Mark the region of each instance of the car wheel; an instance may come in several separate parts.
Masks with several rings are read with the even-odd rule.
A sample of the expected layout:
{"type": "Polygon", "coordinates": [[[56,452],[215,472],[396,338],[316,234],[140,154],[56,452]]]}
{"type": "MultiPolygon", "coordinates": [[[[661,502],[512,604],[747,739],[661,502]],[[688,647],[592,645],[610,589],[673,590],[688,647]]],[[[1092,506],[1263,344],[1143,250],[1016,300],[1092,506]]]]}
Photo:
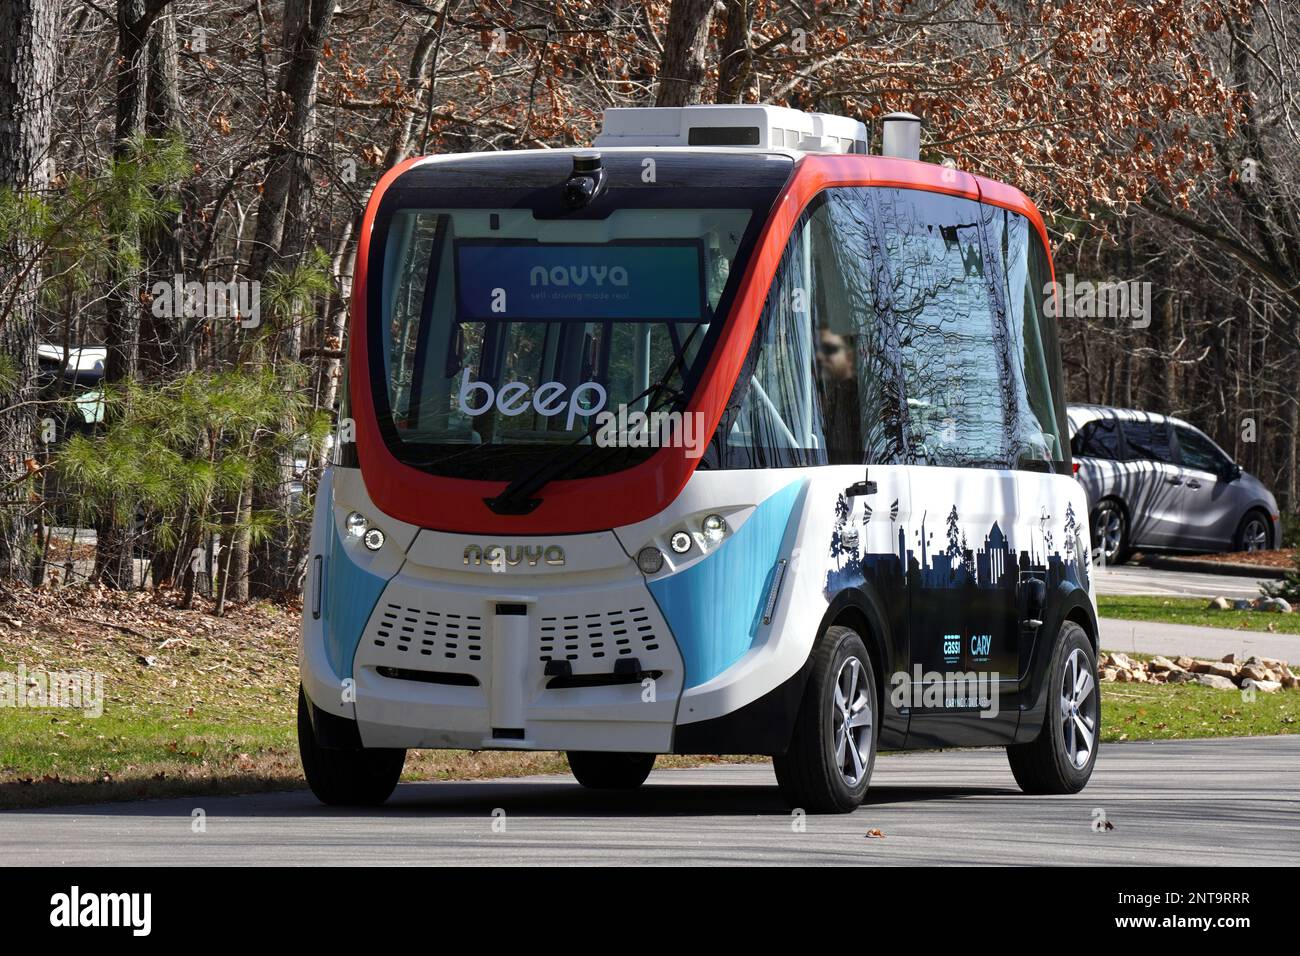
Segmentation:
{"type": "Polygon", "coordinates": [[[1246,514],[1241,523],[1236,534],[1234,544],[1236,551],[1252,552],[1269,549],[1269,532],[1267,520],[1260,511],[1251,511],[1246,514]]]}
{"type": "Polygon", "coordinates": [[[1047,704],[1042,727],[1032,742],[1007,746],[1007,753],[1012,772],[1023,792],[1033,794],[1071,794],[1082,790],[1088,781],[1095,763],[1101,728],[1100,698],[1095,655],[1086,634],[1079,625],[1068,621],[1062,626],[1048,673],[1047,704]]]}
{"type": "Polygon", "coordinates": [[[646,779],[654,766],[656,755],[639,753],[579,752],[566,752],[571,772],[581,785],[590,789],[630,790],[638,788],[646,779]]]}
{"type": "Polygon", "coordinates": [[[815,813],[849,813],[861,804],[869,785],[877,747],[878,731],[878,694],[873,666],[861,637],[849,627],[831,626],[814,651],[810,677],[802,701],[788,752],[774,758],[774,768],[783,796],[791,807],[815,813]]]}
{"type": "Polygon", "coordinates": [[[298,703],[297,728],[301,760],[308,785],[317,799],[328,805],[353,806],[371,806],[382,804],[393,792],[402,772],[406,754],[405,749],[375,748],[336,749],[319,746],[312,723],[308,701],[301,686],[298,703]]]}
{"type": "Polygon", "coordinates": [[[1127,519],[1123,510],[1118,503],[1112,500],[1104,500],[1098,504],[1091,517],[1091,522],[1094,550],[1100,552],[1106,565],[1116,565],[1124,563],[1128,556],[1128,534],[1127,519]]]}

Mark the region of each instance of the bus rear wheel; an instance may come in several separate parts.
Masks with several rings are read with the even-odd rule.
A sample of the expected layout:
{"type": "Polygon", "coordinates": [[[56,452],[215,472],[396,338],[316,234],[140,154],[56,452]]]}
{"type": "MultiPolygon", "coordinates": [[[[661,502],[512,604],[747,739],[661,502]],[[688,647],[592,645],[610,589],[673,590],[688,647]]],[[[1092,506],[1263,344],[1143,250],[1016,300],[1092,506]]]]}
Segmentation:
{"type": "Polygon", "coordinates": [[[656,754],[633,753],[585,752],[570,751],[566,753],[571,772],[580,784],[589,789],[630,790],[638,788],[646,780],[654,765],[656,754]]]}
{"type": "Polygon", "coordinates": [[[831,626],[814,651],[812,669],[796,722],[790,746],[785,754],[774,758],[774,769],[783,795],[790,807],[816,813],[848,813],[857,808],[865,797],[874,764],[878,735],[878,695],[873,665],[861,637],[849,627],[831,626]]]}
{"type": "Polygon", "coordinates": [[[1031,794],[1072,794],[1081,791],[1089,780],[1095,763],[1101,728],[1100,700],[1096,658],[1086,633],[1078,624],[1068,620],[1062,626],[1048,672],[1047,703],[1042,726],[1034,741],[1006,747],[1012,773],[1024,793],[1031,794]]]}
{"type": "Polygon", "coordinates": [[[310,705],[301,686],[298,703],[297,726],[300,755],[306,779],[312,792],[323,804],[341,806],[373,806],[381,804],[391,795],[399,780],[406,756],[405,749],[371,748],[338,749],[320,746],[311,720],[310,705]]]}

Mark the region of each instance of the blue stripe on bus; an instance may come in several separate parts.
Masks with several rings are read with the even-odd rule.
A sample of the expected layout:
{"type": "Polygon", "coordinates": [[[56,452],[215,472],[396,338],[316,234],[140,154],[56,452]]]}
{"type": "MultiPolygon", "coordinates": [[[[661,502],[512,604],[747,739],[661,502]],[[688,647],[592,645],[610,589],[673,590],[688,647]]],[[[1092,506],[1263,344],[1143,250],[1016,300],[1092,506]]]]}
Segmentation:
{"type": "Polygon", "coordinates": [[[331,541],[326,572],[325,599],[323,603],[323,637],[327,659],[336,676],[341,680],[352,676],[354,657],[364,629],[388,579],[364,569],[353,562],[330,515],[331,541]]]}
{"type": "Polygon", "coordinates": [[[647,584],[671,629],[685,663],[685,687],[693,687],[708,682],[740,659],[752,644],[761,622],[762,610],[791,517],[806,482],[797,480],[764,500],[737,531],[722,542],[715,552],[682,571],[647,584]]]}

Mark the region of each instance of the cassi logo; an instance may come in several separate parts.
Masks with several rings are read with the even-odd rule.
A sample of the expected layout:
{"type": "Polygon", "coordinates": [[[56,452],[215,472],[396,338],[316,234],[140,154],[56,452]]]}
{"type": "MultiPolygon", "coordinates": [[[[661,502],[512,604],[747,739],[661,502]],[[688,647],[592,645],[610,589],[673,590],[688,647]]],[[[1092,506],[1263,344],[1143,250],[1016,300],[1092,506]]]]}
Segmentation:
{"type": "Polygon", "coordinates": [[[623,266],[554,266],[549,268],[542,266],[534,266],[530,272],[530,286],[584,287],[590,280],[596,287],[603,286],[607,280],[611,286],[625,287],[630,283],[627,271],[623,266]]]}
{"type": "Polygon", "coordinates": [[[563,566],[565,562],[565,554],[562,547],[554,545],[544,547],[540,545],[488,545],[484,547],[472,544],[463,549],[463,564],[467,566],[497,565],[516,566],[525,561],[531,567],[535,567],[541,561],[550,566],[563,566]]]}

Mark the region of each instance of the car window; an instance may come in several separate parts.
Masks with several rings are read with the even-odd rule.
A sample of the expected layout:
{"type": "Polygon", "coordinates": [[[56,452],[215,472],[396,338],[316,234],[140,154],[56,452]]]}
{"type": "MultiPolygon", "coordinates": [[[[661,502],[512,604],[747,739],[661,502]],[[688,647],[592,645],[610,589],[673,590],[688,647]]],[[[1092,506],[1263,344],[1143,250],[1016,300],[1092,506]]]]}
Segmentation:
{"type": "Polygon", "coordinates": [[[1129,450],[1128,459],[1145,459],[1169,463],[1174,461],[1167,424],[1160,421],[1127,421],[1122,425],[1125,442],[1129,450]]]}
{"type": "Polygon", "coordinates": [[[1097,420],[1086,423],[1075,435],[1071,442],[1072,452],[1076,457],[1091,457],[1110,460],[1117,460],[1121,458],[1120,447],[1120,436],[1117,422],[1113,420],[1097,420]]]}
{"type": "Polygon", "coordinates": [[[1208,438],[1189,428],[1181,426],[1175,426],[1183,466],[1217,474],[1221,473],[1229,467],[1229,460],[1208,438]]]}

